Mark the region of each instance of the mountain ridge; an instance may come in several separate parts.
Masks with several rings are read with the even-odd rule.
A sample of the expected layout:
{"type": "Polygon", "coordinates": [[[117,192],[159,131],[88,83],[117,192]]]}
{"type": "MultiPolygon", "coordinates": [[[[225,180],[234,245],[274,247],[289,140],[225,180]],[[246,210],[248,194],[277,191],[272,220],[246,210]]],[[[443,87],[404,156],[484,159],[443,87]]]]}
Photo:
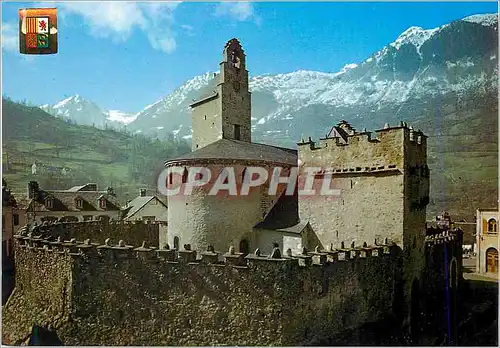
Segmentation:
{"type": "MultiPolygon", "coordinates": [[[[444,51],[439,53],[445,57],[439,62],[434,52],[431,41],[440,35],[448,35],[447,32],[457,25],[497,29],[497,16],[493,14],[482,14],[469,16],[433,29],[424,29],[412,26],[399,35],[394,42],[388,44],[361,62],[346,64],[343,69],[334,73],[304,70],[281,74],[268,74],[252,77],[249,82],[251,92],[257,95],[253,97],[254,104],[260,103],[262,98],[266,106],[253,105],[253,118],[257,123],[253,127],[259,137],[259,128],[269,120],[278,117],[293,119],[291,114],[305,107],[318,104],[334,105],[338,107],[355,106],[370,104],[379,111],[385,103],[404,103],[413,98],[426,98],[430,94],[453,92],[482,88],[489,83],[496,87],[496,82],[485,75],[471,73],[478,62],[473,57],[465,56],[461,53],[449,60],[444,51]],[[301,87],[293,89],[290,85],[301,87]],[[269,112],[260,112],[261,108],[269,112]]],[[[206,72],[187,81],[167,96],[147,106],[135,114],[124,113],[124,118],[109,119],[109,111],[102,111],[108,120],[133,131],[156,136],[164,137],[171,133],[178,137],[190,139],[189,103],[198,97],[202,90],[208,86],[216,73],[206,72]]],[[[489,77],[497,70],[492,62],[489,77]]],[[[497,62],[496,53],[488,57],[497,62]]],[[[57,113],[65,115],[71,113],[65,110],[57,113]]],[[[93,113],[86,110],[86,116],[93,113]]]]}
{"type": "MultiPolygon", "coordinates": [[[[494,14],[468,16],[433,29],[411,27],[403,32],[393,41],[360,62],[347,64],[336,73],[302,70],[280,74],[267,74],[251,77],[249,83],[252,94],[252,141],[293,148],[302,136],[323,137],[332,125],[343,119],[348,120],[356,129],[381,129],[385,123],[394,124],[404,121],[420,129],[428,136],[429,165],[433,174],[431,181],[431,193],[434,200],[428,209],[431,214],[447,209],[454,213],[470,217],[478,206],[497,205],[498,190],[498,16],[494,14]],[[464,202],[464,191],[471,198],[464,202]]],[[[211,89],[216,73],[206,72],[187,81],[167,96],[149,105],[135,114],[136,118],[126,126],[129,131],[160,138],[190,139],[191,135],[191,121],[189,113],[189,104],[211,89]]]]}

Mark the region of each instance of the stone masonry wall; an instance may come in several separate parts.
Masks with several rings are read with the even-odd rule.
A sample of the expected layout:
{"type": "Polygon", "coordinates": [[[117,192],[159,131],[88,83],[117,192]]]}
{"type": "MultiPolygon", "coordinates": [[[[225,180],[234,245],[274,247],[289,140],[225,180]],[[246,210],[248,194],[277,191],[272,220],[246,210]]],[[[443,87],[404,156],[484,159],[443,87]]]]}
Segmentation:
{"type": "Polygon", "coordinates": [[[219,94],[219,97],[203,103],[192,108],[192,127],[193,132],[192,145],[192,150],[195,151],[212,143],[218,140],[222,134],[221,107],[221,99],[219,94]]]}
{"type": "Polygon", "coordinates": [[[391,238],[399,245],[403,245],[404,191],[404,153],[403,149],[405,128],[390,128],[377,131],[377,136],[374,140],[370,133],[363,133],[348,137],[348,144],[340,144],[336,138],[326,139],[317,144],[310,141],[299,145],[299,163],[305,167],[318,167],[333,174],[331,187],[342,190],[339,197],[318,196],[302,197],[299,201],[299,211],[301,220],[308,220],[324,247],[331,243],[338,244],[343,241],[348,243],[368,240],[372,242],[376,239],[391,238]]]}
{"type": "Polygon", "coordinates": [[[398,249],[393,246],[360,249],[338,250],[327,253],[310,253],[299,258],[282,258],[277,248],[271,256],[248,255],[246,263],[239,254],[225,255],[225,263],[210,263],[217,259],[217,254],[203,252],[201,261],[196,260],[193,251],[157,250],[152,249],[103,246],[99,248],[89,244],[52,244],[46,241],[26,238],[19,240],[36,248],[19,248],[21,261],[18,271],[24,285],[40,273],[52,275],[45,283],[64,284],[64,280],[70,279],[70,292],[63,292],[64,285],[54,287],[49,293],[49,301],[30,300],[45,297],[44,288],[23,286],[16,290],[4,313],[3,342],[17,342],[27,336],[39,313],[50,312],[50,318],[65,317],[64,321],[43,320],[42,325],[51,325],[65,345],[304,345],[316,342],[333,342],[337,334],[383,318],[391,314],[396,300],[394,296],[400,267],[398,249]],[[72,299],[69,308],[60,306],[68,296],[72,299]]]}
{"type": "Polygon", "coordinates": [[[48,252],[41,249],[23,246],[20,248],[17,242],[15,256],[16,261],[15,288],[3,310],[2,317],[2,331],[17,334],[2,336],[2,343],[12,345],[19,345],[27,340],[34,324],[47,328],[63,326],[69,319],[72,295],[72,268],[75,260],[68,254],[60,254],[56,252],[48,252]]]}
{"type": "Polygon", "coordinates": [[[174,247],[174,237],[179,237],[179,245],[190,244],[194,249],[203,250],[210,244],[218,251],[227,250],[230,245],[237,247],[241,240],[245,239],[249,241],[250,250],[255,250],[257,243],[253,227],[264,218],[265,214],[271,210],[273,205],[277,202],[280,195],[286,189],[286,185],[279,185],[275,195],[268,195],[268,184],[250,188],[249,195],[240,195],[243,173],[246,167],[259,165],[268,171],[268,178],[270,178],[275,165],[263,162],[254,162],[239,160],[228,160],[226,164],[216,163],[199,164],[211,169],[211,181],[203,187],[194,187],[191,194],[184,194],[185,184],[181,184],[179,176],[173,177],[172,188],[180,188],[179,194],[168,196],[168,221],[169,225],[168,240],[169,246],[174,247]],[[221,190],[215,195],[210,195],[213,185],[222,171],[226,167],[234,169],[235,179],[237,185],[235,195],[229,195],[228,190],[221,190]]]}
{"type": "Polygon", "coordinates": [[[302,197],[299,201],[299,213],[302,221],[309,221],[324,249],[332,243],[337,247],[343,242],[350,245],[353,241],[357,244],[364,241],[374,242],[376,240],[381,241],[385,238],[391,238],[394,242],[402,244],[403,214],[404,205],[403,198],[403,175],[393,174],[375,173],[361,176],[335,175],[332,179],[332,187],[341,189],[340,197],[322,196],[317,195],[308,197],[302,197]]]}

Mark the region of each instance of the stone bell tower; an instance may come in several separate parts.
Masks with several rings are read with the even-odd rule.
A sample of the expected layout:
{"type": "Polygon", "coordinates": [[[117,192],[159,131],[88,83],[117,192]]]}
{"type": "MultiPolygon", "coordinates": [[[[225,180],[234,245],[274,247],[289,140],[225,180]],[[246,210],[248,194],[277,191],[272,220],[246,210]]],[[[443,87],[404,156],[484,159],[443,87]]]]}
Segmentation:
{"type": "Polygon", "coordinates": [[[227,139],[251,142],[251,96],[248,83],[248,72],[246,68],[246,57],[238,39],[232,39],[226,43],[223,52],[223,58],[220,64],[220,74],[213,81],[212,89],[198,100],[191,104],[193,129],[192,150],[195,151],[215,142],[220,139],[227,139]]]}
{"type": "Polygon", "coordinates": [[[251,142],[251,96],[249,91],[248,78],[248,72],[246,69],[246,57],[238,39],[231,39],[225,46],[223,53],[223,59],[220,65],[220,82],[222,125],[222,137],[226,139],[231,139],[251,142]]]}

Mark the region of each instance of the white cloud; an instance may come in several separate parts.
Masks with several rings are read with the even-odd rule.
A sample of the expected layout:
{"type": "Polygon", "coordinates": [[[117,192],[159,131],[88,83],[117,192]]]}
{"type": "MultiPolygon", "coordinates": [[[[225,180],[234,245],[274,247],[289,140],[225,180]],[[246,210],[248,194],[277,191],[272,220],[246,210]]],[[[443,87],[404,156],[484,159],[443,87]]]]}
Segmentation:
{"type": "Polygon", "coordinates": [[[19,52],[19,39],[18,24],[4,22],[2,25],[2,31],[1,35],[2,43],[2,50],[9,52],[15,52],[13,53],[19,52]]]}
{"type": "Polygon", "coordinates": [[[222,2],[216,6],[215,13],[216,17],[228,16],[235,20],[239,21],[254,20],[258,23],[260,23],[260,18],[257,17],[254,12],[253,4],[249,2],[222,2]]]}
{"type": "Polygon", "coordinates": [[[110,38],[116,42],[124,42],[129,38],[133,31],[138,30],[144,33],[147,37],[151,45],[154,49],[169,53],[173,52],[176,48],[175,34],[172,29],[173,21],[173,12],[180,2],[144,3],[118,2],[91,2],[87,3],[79,2],[65,2],[58,5],[66,15],[77,15],[84,18],[85,22],[88,26],[91,34],[97,37],[103,37],[110,38]]]}

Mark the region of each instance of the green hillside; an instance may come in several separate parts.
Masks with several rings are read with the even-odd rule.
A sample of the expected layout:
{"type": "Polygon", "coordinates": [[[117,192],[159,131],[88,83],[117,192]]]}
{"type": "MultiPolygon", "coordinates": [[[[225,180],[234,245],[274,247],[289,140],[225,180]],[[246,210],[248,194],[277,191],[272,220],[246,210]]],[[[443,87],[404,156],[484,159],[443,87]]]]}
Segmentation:
{"type": "Polygon", "coordinates": [[[185,142],[172,139],[164,140],[151,139],[142,135],[113,130],[101,130],[93,127],[74,124],[52,116],[36,107],[32,107],[3,98],[2,114],[3,114],[2,152],[3,176],[15,195],[26,195],[27,183],[31,180],[37,180],[42,188],[51,189],[62,189],[89,182],[96,182],[102,190],[109,186],[114,187],[121,200],[130,199],[138,195],[140,187],[155,191],[157,176],[162,169],[164,160],[189,152],[191,147],[185,142]],[[37,174],[32,176],[31,165],[37,163],[37,174]]]}
{"type": "Polygon", "coordinates": [[[442,99],[430,100],[427,107],[422,110],[420,116],[416,118],[414,124],[420,128],[429,136],[428,143],[428,163],[431,170],[431,202],[427,209],[430,214],[435,214],[447,209],[455,218],[473,221],[476,209],[496,207],[498,198],[498,100],[496,91],[492,91],[479,96],[473,95],[460,101],[449,99],[442,99]]]}

